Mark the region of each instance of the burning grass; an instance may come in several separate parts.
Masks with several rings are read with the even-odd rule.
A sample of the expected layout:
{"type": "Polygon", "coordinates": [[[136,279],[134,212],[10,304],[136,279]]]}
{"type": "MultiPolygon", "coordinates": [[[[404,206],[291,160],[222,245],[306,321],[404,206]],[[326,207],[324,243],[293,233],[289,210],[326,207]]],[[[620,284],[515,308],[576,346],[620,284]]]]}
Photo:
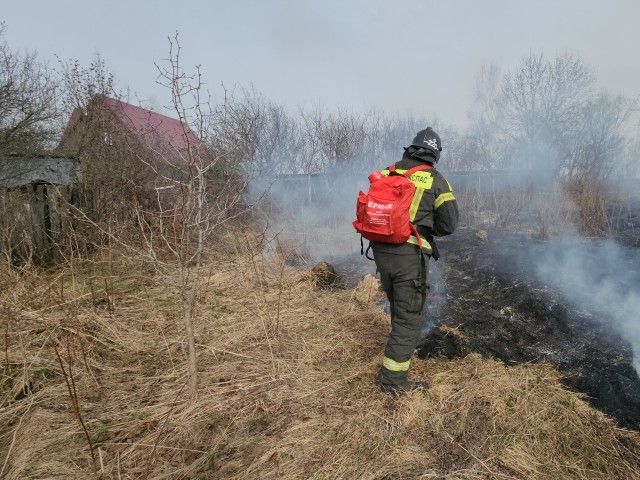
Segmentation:
{"type": "MultiPolygon", "coordinates": [[[[53,301],[51,285],[61,281],[33,274],[3,273],[2,322],[5,344],[2,408],[0,412],[0,459],[3,478],[94,478],[94,469],[104,478],[367,478],[372,479],[453,478],[640,478],[640,436],[616,427],[613,422],[561,386],[558,373],[546,364],[510,366],[474,355],[454,361],[443,359],[415,360],[412,375],[429,377],[432,389],[395,398],[381,393],[374,380],[388,331],[388,318],[378,306],[380,297],[375,278],[368,277],[354,290],[322,290],[311,275],[247,251],[230,258],[213,260],[201,294],[197,323],[200,386],[197,399],[189,402],[186,384],[186,350],[177,295],[166,282],[130,265],[119,289],[94,290],[92,295],[81,274],[53,301]]],[[[58,273],[68,279],[70,272],[58,273]]]]}

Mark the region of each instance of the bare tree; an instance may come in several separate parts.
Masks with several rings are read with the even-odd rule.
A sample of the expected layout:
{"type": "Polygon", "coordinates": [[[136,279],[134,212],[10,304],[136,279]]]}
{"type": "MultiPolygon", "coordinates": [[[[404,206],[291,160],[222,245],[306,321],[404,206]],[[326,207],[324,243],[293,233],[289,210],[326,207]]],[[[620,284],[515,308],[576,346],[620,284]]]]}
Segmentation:
{"type": "Polygon", "coordinates": [[[503,77],[502,88],[501,115],[504,129],[512,139],[514,147],[514,161],[521,166],[529,164],[533,161],[540,165],[544,165],[547,171],[559,172],[568,160],[570,154],[565,139],[572,134],[580,115],[580,108],[587,99],[594,81],[592,70],[578,58],[568,53],[549,61],[542,53],[527,55],[515,72],[509,72],[503,77]]]}
{"type": "Polygon", "coordinates": [[[498,68],[495,64],[482,66],[476,78],[475,101],[469,114],[471,123],[468,132],[460,138],[459,149],[458,170],[495,170],[504,166],[508,141],[503,122],[501,105],[504,98],[500,89],[500,74],[498,68]]]}
{"type": "Polygon", "coordinates": [[[616,96],[602,92],[584,103],[580,111],[580,121],[573,137],[573,146],[571,158],[566,167],[566,173],[570,178],[583,180],[590,176],[594,176],[601,180],[610,177],[624,166],[624,156],[627,144],[624,134],[626,125],[632,114],[637,108],[637,102],[620,95],[616,96]]]}
{"type": "Polygon", "coordinates": [[[88,66],[84,66],[77,60],[59,60],[61,72],[62,93],[61,98],[62,112],[65,118],[69,118],[77,108],[86,109],[90,102],[98,95],[106,95],[120,99],[124,97],[123,92],[118,89],[118,83],[115,74],[108,69],[105,62],[98,52],[88,66]]]}
{"type": "MultiPolygon", "coordinates": [[[[11,153],[39,153],[51,147],[58,131],[57,118],[58,118],[57,101],[59,90],[53,74],[46,64],[39,61],[35,53],[20,54],[13,51],[6,42],[0,40],[0,155],[11,153]]],[[[6,27],[0,23],[0,39],[6,27]]]]}
{"type": "Polygon", "coordinates": [[[296,126],[294,120],[285,112],[284,107],[273,102],[265,100],[263,96],[253,89],[240,89],[229,94],[225,90],[225,103],[214,112],[214,120],[212,124],[216,132],[211,147],[216,150],[234,151],[244,157],[243,167],[257,170],[255,174],[270,176],[283,173],[291,173],[293,168],[292,159],[296,156],[294,139],[296,126]],[[225,145],[214,143],[225,141],[225,145]]]}
{"type": "Polygon", "coordinates": [[[160,272],[170,275],[176,268],[178,272],[177,282],[183,309],[183,318],[188,348],[188,381],[192,397],[197,394],[197,359],[194,322],[200,285],[203,274],[203,254],[207,242],[223,224],[236,214],[248,178],[240,178],[236,175],[238,167],[232,163],[241,159],[236,147],[248,129],[238,132],[223,124],[211,124],[217,121],[224,122],[227,118],[224,104],[217,113],[211,107],[197,66],[192,75],[183,70],[180,56],[181,49],[177,33],[169,42],[169,57],[164,64],[157,65],[159,75],[158,82],[171,91],[171,109],[182,125],[181,139],[164,148],[154,143],[150,144],[156,153],[155,158],[139,156],[139,160],[155,171],[157,202],[149,208],[139,207],[139,219],[146,256],[160,272]]]}
{"type": "Polygon", "coordinates": [[[438,126],[434,119],[429,119],[423,116],[417,116],[409,114],[405,116],[384,116],[381,122],[381,130],[377,133],[370,133],[379,137],[381,142],[380,153],[381,161],[389,163],[394,162],[398,160],[403,151],[402,148],[408,146],[415,135],[418,131],[432,125],[436,130],[438,126]]]}
{"type": "Polygon", "coordinates": [[[301,173],[309,174],[322,171],[324,167],[324,161],[322,151],[322,126],[325,121],[326,113],[319,105],[308,111],[300,110],[299,114],[301,126],[298,130],[297,141],[297,150],[299,157],[299,164],[301,169],[301,173]]]}
{"type": "Polygon", "coordinates": [[[329,115],[325,122],[321,123],[320,136],[323,154],[326,160],[326,167],[331,167],[335,166],[343,169],[348,167],[351,162],[364,150],[365,136],[365,127],[363,117],[345,110],[338,110],[335,114],[329,115]]]}

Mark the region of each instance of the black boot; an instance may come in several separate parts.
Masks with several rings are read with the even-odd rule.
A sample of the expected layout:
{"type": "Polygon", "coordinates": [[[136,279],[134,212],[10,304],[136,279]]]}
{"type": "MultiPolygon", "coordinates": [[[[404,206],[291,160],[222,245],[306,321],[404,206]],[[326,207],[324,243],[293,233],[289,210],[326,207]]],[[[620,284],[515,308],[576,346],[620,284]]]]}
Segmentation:
{"type": "Polygon", "coordinates": [[[408,381],[407,376],[408,372],[394,372],[382,367],[379,372],[378,379],[382,391],[386,393],[398,393],[416,391],[423,391],[429,388],[428,382],[424,381],[408,381]]]}

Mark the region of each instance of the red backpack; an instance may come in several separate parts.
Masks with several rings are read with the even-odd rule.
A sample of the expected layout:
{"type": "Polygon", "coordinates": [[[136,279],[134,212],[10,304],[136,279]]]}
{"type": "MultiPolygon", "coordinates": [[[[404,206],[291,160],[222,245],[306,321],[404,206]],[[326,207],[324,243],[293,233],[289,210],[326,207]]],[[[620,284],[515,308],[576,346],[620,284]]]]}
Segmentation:
{"type": "Polygon", "coordinates": [[[416,187],[408,178],[417,171],[433,169],[428,165],[421,165],[408,170],[402,174],[396,173],[395,164],[389,167],[390,174],[386,177],[376,171],[368,177],[371,183],[368,193],[359,192],[356,210],[356,219],[353,223],[356,230],[361,236],[370,241],[397,244],[405,243],[413,233],[420,240],[414,225],[410,221],[410,206],[413,200],[416,187]]]}

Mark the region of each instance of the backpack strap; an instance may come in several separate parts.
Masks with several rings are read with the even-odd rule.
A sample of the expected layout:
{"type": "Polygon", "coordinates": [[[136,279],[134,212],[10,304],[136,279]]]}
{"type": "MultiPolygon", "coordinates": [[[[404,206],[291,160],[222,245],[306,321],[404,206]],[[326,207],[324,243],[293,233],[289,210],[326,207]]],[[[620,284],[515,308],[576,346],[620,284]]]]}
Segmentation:
{"type": "Polygon", "coordinates": [[[428,165],[419,165],[408,170],[401,175],[406,176],[404,177],[408,178],[414,173],[418,171],[425,170],[431,170],[435,167],[428,165]]]}
{"type": "MultiPolygon", "coordinates": [[[[430,165],[424,164],[426,165],[419,165],[408,170],[402,174],[407,179],[414,173],[418,171],[431,170],[435,168],[430,165]]],[[[418,232],[416,227],[411,223],[410,224],[411,230],[418,240],[419,251],[421,258],[421,262],[425,262],[422,258],[422,238],[418,232]]]]}
{"type": "MultiPolygon", "coordinates": [[[[401,175],[408,179],[412,174],[418,171],[431,170],[435,168],[430,165],[426,164],[417,166],[410,169],[401,174],[396,171],[396,166],[397,165],[393,164],[388,167],[389,175],[401,175]]],[[[424,266],[424,260],[422,257],[422,239],[415,226],[410,222],[410,227],[412,232],[418,240],[419,253],[420,253],[422,265],[424,266]]],[[[423,286],[423,290],[427,287],[423,286]]]]}
{"type": "Polygon", "coordinates": [[[414,173],[418,171],[425,170],[430,170],[434,169],[434,167],[430,165],[419,165],[408,170],[402,174],[398,173],[397,173],[395,164],[390,165],[388,168],[390,175],[401,175],[406,177],[407,178],[411,176],[414,173]]]}

